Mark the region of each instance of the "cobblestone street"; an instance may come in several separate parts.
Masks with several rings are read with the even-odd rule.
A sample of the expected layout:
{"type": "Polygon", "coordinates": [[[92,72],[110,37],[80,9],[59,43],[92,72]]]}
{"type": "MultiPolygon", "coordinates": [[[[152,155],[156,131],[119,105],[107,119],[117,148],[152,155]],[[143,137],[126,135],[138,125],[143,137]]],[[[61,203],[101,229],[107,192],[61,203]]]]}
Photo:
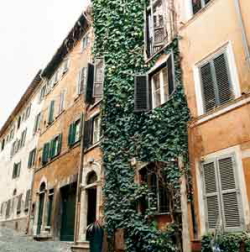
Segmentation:
{"type": "Polygon", "coordinates": [[[0,227],[0,252],[70,252],[70,244],[65,242],[55,242],[51,241],[41,242],[34,241],[32,238],[18,233],[12,230],[5,228],[0,227]]]}

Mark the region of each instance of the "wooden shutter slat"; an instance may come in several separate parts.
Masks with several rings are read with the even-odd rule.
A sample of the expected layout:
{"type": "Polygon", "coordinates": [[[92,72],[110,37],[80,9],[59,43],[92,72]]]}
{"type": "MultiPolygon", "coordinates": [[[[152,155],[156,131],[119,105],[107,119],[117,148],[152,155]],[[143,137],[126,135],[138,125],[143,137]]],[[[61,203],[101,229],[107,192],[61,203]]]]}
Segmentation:
{"type": "Polygon", "coordinates": [[[216,226],[220,217],[219,196],[219,194],[217,182],[216,171],[215,162],[210,162],[203,165],[204,182],[205,190],[206,205],[207,217],[207,224],[209,229],[213,229],[217,227],[216,226]]]}
{"type": "Polygon", "coordinates": [[[206,113],[216,107],[216,99],[214,87],[214,82],[213,78],[212,71],[211,63],[208,63],[206,64],[200,68],[200,72],[201,76],[203,90],[204,106],[206,113]]]}
{"type": "Polygon", "coordinates": [[[219,102],[221,105],[224,104],[232,99],[233,99],[233,93],[231,89],[231,86],[229,73],[226,56],[225,53],[221,54],[221,55],[214,59],[214,65],[217,83],[218,91],[218,96],[219,102]]]}
{"type": "Polygon", "coordinates": [[[241,227],[239,201],[237,194],[236,182],[234,168],[234,162],[233,157],[227,157],[218,160],[219,168],[219,173],[221,186],[221,190],[223,207],[223,213],[225,224],[225,228],[237,228],[241,227]]]}
{"type": "Polygon", "coordinates": [[[135,79],[135,85],[134,96],[135,104],[134,111],[137,112],[144,112],[149,110],[150,108],[150,102],[149,93],[150,95],[149,84],[148,79],[146,75],[142,75],[140,76],[136,76],[135,79]]]}
{"type": "Polygon", "coordinates": [[[85,102],[88,103],[92,103],[93,99],[93,94],[94,78],[94,65],[90,63],[88,63],[87,74],[87,81],[85,97],[85,102]]]}

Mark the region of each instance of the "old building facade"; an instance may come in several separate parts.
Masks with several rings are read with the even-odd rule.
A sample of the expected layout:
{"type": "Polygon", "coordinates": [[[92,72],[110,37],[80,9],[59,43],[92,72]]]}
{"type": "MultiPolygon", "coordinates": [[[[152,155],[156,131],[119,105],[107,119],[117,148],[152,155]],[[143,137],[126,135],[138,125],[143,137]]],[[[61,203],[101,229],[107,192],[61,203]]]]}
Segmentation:
{"type": "Polygon", "coordinates": [[[177,223],[181,228],[180,233],[179,248],[186,252],[200,250],[200,242],[204,234],[218,230],[222,232],[250,231],[250,218],[249,199],[250,195],[249,174],[250,157],[249,110],[250,53],[249,48],[250,32],[248,12],[250,5],[246,0],[149,0],[145,6],[138,2],[125,6],[122,13],[118,3],[110,2],[100,8],[98,0],[93,5],[94,21],[89,13],[82,14],[52,59],[31,85],[0,133],[1,145],[1,165],[0,188],[8,188],[8,194],[0,195],[1,210],[0,223],[28,229],[36,239],[58,239],[64,241],[75,241],[71,251],[90,251],[87,239],[87,227],[97,221],[102,226],[105,222],[114,251],[125,251],[127,246],[134,246],[135,251],[144,251],[146,246],[153,246],[147,237],[159,234],[157,230],[165,231],[170,224],[177,223]],[[121,25],[128,17],[135,9],[138,16],[134,17],[133,24],[121,25]],[[169,177],[180,185],[177,197],[172,185],[167,187],[169,177]],[[101,26],[103,16],[107,18],[107,26],[101,26]],[[151,221],[158,228],[149,230],[151,221]],[[22,168],[24,163],[31,169],[22,168]],[[29,215],[29,228],[26,222],[29,215]],[[150,232],[149,236],[142,232],[150,232]],[[115,238],[111,239],[110,232],[115,238]]]}
{"type": "Polygon", "coordinates": [[[30,85],[12,113],[2,128],[0,133],[1,137],[0,167],[1,173],[0,179],[1,181],[1,193],[0,197],[1,207],[0,225],[10,227],[19,231],[27,232],[28,228],[28,219],[30,212],[30,201],[35,164],[37,143],[38,143],[40,114],[43,103],[40,98],[40,91],[42,83],[42,80],[39,72],[30,85]]]}
{"type": "Polygon", "coordinates": [[[193,229],[190,236],[193,241],[200,240],[203,235],[210,231],[220,230],[224,232],[243,231],[249,231],[250,216],[249,207],[249,135],[248,131],[249,123],[248,107],[250,74],[249,69],[249,18],[246,14],[250,4],[245,0],[237,1],[213,0],[215,1],[183,1],[179,8],[180,28],[179,26],[180,46],[183,59],[182,66],[185,89],[192,118],[189,128],[189,152],[192,174],[194,192],[193,219],[193,229]]]}

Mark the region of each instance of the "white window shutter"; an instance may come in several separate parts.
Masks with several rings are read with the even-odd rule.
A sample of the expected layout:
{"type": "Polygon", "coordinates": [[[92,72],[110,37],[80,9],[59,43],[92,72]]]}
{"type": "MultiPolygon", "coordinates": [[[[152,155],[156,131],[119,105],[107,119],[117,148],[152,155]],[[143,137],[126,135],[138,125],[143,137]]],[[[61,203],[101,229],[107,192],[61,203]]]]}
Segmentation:
{"type": "Polygon", "coordinates": [[[212,230],[216,228],[220,221],[220,212],[219,195],[219,191],[217,179],[216,169],[216,165],[215,160],[211,161],[203,164],[203,168],[204,188],[204,196],[206,204],[207,225],[208,230],[212,230]]]}
{"type": "Polygon", "coordinates": [[[224,157],[218,160],[219,173],[221,190],[223,217],[224,221],[224,225],[225,231],[236,231],[242,229],[241,214],[239,200],[240,200],[239,195],[239,190],[237,190],[237,184],[235,174],[235,161],[233,156],[227,156],[229,157],[224,157]]]}

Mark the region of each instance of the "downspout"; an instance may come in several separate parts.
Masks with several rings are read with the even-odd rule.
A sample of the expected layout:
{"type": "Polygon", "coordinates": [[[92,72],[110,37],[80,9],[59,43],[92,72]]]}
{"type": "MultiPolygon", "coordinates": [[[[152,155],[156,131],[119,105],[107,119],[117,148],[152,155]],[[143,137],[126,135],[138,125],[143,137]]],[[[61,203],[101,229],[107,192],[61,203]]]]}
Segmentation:
{"type": "Polygon", "coordinates": [[[81,138],[80,151],[81,149],[80,158],[80,163],[78,171],[77,191],[76,198],[76,202],[75,221],[75,227],[74,234],[75,232],[74,239],[74,244],[77,245],[77,241],[79,237],[79,230],[80,224],[79,220],[81,220],[80,216],[81,204],[81,196],[82,188],[81,190],[82,177],[84,162],[84,134],[85,118],[85,114],[82,114],[81,118],[82,124],[81,134],[81,138]]]}
{"type": "Polygon", "coordinates": [[[248,41],[247,37],[246,32],[245,26],[243,18],[240,4],[240,0],[234,0],[234,3],[239,24],[241,31],[242,38],[245,54],[245,59],[247,62],[249,69],[250,67],[250,53],[248,41]]]}

